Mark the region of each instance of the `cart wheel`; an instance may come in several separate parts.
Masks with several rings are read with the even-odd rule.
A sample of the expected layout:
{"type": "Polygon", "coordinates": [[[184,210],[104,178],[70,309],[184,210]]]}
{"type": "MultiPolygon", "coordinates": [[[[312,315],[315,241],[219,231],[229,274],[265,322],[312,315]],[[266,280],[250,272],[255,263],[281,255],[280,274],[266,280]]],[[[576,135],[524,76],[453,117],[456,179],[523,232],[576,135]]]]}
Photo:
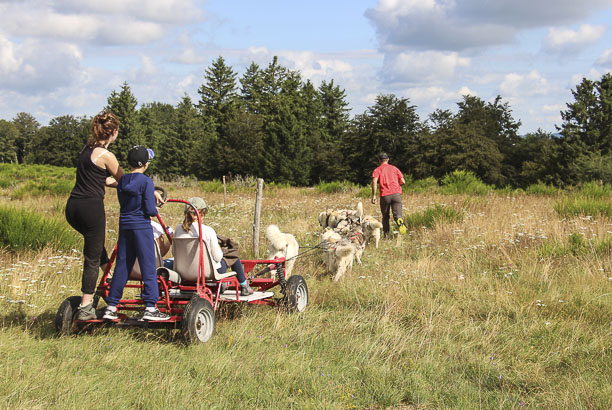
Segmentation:
{"type": "Polygon", "coordinates": [[[77,296],[71,296],[64,300],[60,306],[57,312],[55,320],[55,325],[57,332],[61,335],[69,335],[75,332],[76,328],[74,323],[74,319],[78,311],[79,306],[81,301],[81,297],[77,296]]]}
{"type": "Polygon", "coordinates": [[[213,336],[215,325],[215,314],[212,306],[208,300],[195,296],[194,296],[185,307],[182,320],[182,331],[186,339],[191,343],[198,341],[203,343],[208,341],[213,336]]]}
{"type": "MultiPolygon", "coordinates": [[[[157,191],[159,191],[161,195],[163,200],[166,201],[167,197],[167,193],[166,190],[162,187],[158,186],[154,186],[154,190],[157,191]]],[[[162,205],[161,203],[156,203],[156,207],[157,205],[158,207],[162,205]]]]}
{"type": "Polygon", "coordinates": [[[286,294],[282,300],[282,304],[287,311],[292,312],[304,312],[308,303],[308,290],[305,279],[301,276],[297,275],[293,275],[287,280],[286,289],[286,294]]]}

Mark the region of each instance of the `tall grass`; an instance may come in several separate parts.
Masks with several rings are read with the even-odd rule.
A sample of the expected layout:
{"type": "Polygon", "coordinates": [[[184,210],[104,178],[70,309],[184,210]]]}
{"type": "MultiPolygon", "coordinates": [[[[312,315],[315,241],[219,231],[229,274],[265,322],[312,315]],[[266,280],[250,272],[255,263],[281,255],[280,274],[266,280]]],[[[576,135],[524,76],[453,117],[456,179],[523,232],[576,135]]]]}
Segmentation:
{"type": "Polygon", "coordinates": [[[540,182],[536,183],[538,184],[533,184],[528,186],[525,191],[528,194],[532,195],[555,196],[561,192],[559,188],[540,182]]]}
{"type": "Polygon", "coordinates": [[[406,215],[404,219],[406,226],[410,229],[419,229],[423,227],[428,228],[433,228],[436,224],[445,223],[460,222],[463,218],[463,213],[453,208],[441,205],[437,205],[433,207],[429,207],[422,211],[406,215]]]}
{"type": "MultiPolygon", "coordinates": [[[[331,194],[338,193],[348,193],[346,192],[356,193],[361,191],[362,187],[354,183],[347,181],[335,181],[331,182],[321,182],[315,185],[315,191],[321,193],[331,194]]],[[[371,191],[368,192],[371,194],[371,191]]]]}
{"type": "MultiPolygon", "coordinates": [[[[559,198],[542,195],[509,195],[493,192],[484,197],[423,192],[403,196],[405,209],[422,216],[429,210],[437,215],[431,227],[381,242],[378,250],[368,244],[361,263],[336,284],[325,274],[320,255],[313,251],[298,259],[293,272],[306,277],[311,301],[305,314],[289,315],[264,306],[236,306],[218,311],[216,333],[208,344],[187,346],[175,330],[101,328],[72,337],[56,338],[52,321],[63,298],[79,293],[82,264],[70,256],[46,248],[31,252],[0,251],[0,399],[6,408],[79,408],[88,403],[110,408],[524,408],[612,408],[612,351],[610,341],[612,263],[610,221],[599,218],[562,218],[552,208],[559,198]]],[[[326,194],[299,187],[265,191],[261,230],[270,222],[295,235],[303,251],[319,242],[318,213],[328,208],[353,208],[355,191],[326,194]]],[[[173,185],[173,198],[204,196],[214,211],[205,217],[218,233],[238,239],[245,258],[265,256],[266,243],[263,234],[257,256],[251,246],[254,191],[229,192],[227,206],[223,206],[223,193],[173,185]]],[[[116,240],[118,206],[113,191],[107,192],[108,246],[116,240]]],[[[160,210],[166,224],[175,227],[182,218],[182,206],[168,204],[160,210]]],[[[50,208],[59,201],[55,196],[42,195],[40,207],[50,208]]],[[[379,215],[378,207],[366,201],[364,207],[367,214],[379,215]]]]}
{"type": "Polygon", "coordinates": [[[0,244],[14,250],[34,250],[49,247],[56,249],[68,250],[79,245],[79,237],[73,231],[64,221],[56,219],[50,219],[45,217],[28,211],[5,206],[0,206],[0,244]]]}

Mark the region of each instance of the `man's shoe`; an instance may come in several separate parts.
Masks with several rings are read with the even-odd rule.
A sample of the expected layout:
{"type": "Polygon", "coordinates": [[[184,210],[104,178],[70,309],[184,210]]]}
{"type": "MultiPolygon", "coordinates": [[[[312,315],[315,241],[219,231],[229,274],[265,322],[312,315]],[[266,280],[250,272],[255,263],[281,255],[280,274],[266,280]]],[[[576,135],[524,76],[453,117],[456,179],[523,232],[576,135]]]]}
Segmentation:
{"type": "Polygon", "coordinates": [[[103,319],[110,320],[117,320],[120,318],[116,309],[111,309],[107,307],[104,312],[103,319]]]}
{"type": "Polygon", "coordinates": [[[93,306],[93,302],[92,302],[85,306],[80,306],[78,307],[77,320],[92,320],[97,319],[96,313],[94,308],[93,306]]]}
{"type": "Polygon", "coordinates": [[[402,218],[398,218],[397,223],[399,230],[400,234],[405,235],[407,231],[407,228],[402,218]]]}
{"type": "Polygon", "coordinates": [[[220,293],[220,295],[224,294],[224,293],[227,289],[229,287],[229,283],[228,282],[224,282],[219,285],[220,287],[219,295],[220,293]]]}
{"type": "Polygon", "coordinates": [[[150,321],[165,321],[170,319],[170,315],[163,313],[157,308],[154,308],[156,309],[152,311],[147,309],[146,308],[141,320],[150,321]]]}
{"type": "Polygon", "coordinates": [[[248,296],[253,294],[254,292],[254,290],[250,287],[248,283],[244,285],[241,285],[240,288],[240,296],[248,296]]]}

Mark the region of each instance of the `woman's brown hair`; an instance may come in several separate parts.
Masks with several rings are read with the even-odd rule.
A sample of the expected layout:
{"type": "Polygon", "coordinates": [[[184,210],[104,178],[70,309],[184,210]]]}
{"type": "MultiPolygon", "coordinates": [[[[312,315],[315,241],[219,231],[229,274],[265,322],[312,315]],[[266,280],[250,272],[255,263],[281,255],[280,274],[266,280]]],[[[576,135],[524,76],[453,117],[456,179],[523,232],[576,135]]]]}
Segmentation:
{"type": "Polygon", "coordinates": [[[92,119],[92,132],[87,144],[92,148],[98,145],[102,145],[111,138],[113,134],[119,127],[119,121],[115,115],[110,110],[104,110],[92,119]]]}
{"type": "MultiPolygon", "coordinates": [[[[185,232],[190,232],[190,230],[192,223],[197,221],[197,217],[193,208],[190,208],[189,210],[185,212],[184,222],[183,220],[182,226],[185,232]]],[[[202,209],[197,211],[200,213],[200,218],[201,218],[207,213],[207,209],[202,209]]]]}

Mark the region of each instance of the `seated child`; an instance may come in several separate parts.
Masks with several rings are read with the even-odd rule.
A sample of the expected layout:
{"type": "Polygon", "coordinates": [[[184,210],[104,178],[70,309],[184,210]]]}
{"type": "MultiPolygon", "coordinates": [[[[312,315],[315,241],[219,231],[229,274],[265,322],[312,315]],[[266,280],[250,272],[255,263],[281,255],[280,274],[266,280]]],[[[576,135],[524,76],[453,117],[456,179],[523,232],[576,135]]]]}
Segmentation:
{"type": "MultiPolygon", "coordinates": [[[[201,197],[195,197],[188,200],[199,212],[201,221],[202,239],[206,244],[211,254],[215,269],[220,273],[225,273],[229,267],[224,257],[223,252],[220,246],[216,232],[213,228],[203,223],[206,214],[208,210],[206,203],[201,197]]],[[[198,237],[199,233],[197,223],[197,217],[193,209],[189,205],[185,205],[185,214],[183,223],[176,228],[175,233],[175,237],[198,237]]],[[[246,296],[253,294],[253,290],[248,283],[240,258],[235,258],[236,260],[230,266],[235,273],[240,284],[240,296],[246,296]]]]}

